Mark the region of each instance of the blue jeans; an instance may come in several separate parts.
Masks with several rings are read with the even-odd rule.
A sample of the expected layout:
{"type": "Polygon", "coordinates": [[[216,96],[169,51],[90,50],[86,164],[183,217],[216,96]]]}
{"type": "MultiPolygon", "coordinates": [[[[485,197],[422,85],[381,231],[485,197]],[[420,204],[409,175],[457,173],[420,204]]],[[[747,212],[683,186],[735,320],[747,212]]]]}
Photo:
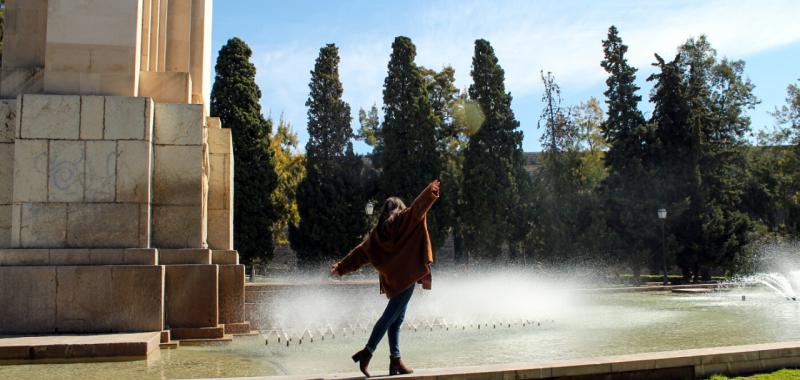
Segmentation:
{"type": "Polygon", "coordinates": [[[400,358],[399,339],[399,333],[405,314],[407,306],[411,298],[415,286],[413,285],[406,290],[389,300],[388,304],[382,315],[375,324],[367,344],[366,348],[371,354],[375,351],[384,334],[388,333],[388,337],[390,349],[390,356],[396,358],[400,358]]]}

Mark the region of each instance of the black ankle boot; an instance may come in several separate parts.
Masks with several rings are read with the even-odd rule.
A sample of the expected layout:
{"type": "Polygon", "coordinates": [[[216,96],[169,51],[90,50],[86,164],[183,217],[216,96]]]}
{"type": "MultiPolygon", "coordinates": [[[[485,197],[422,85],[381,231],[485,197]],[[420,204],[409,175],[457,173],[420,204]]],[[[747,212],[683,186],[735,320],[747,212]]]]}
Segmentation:
{"type": "Polygon", "coordinates": [[[359,363],[360,370],[366,377],[370,377],[368,370],[368,366],[370,361],[373,355],[365,348],[358,352],[352,356],[353,361],[359,363]]]}
{"type": "Polygon", "coordinates": [[[400,357],[390,357],[390,375],[398,375],[414,373],[412,369],[406,367],[400,357]]]}

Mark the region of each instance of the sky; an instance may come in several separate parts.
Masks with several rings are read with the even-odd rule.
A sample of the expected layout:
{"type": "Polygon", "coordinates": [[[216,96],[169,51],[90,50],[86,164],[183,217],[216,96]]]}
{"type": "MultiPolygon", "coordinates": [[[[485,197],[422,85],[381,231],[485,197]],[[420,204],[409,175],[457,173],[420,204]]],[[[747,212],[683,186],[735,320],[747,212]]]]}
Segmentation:
{"type": "MultiPolygon", "coordinates": [[[[218,0],[214,3],[212,50],[214,63],[220,49],[230,37],[239,37],[252,48],[264,115],[276,120],[283,115],[298,135],[302,149],[306,141],[308,83],[319,49],[328,43],[336,43],[340,52],[340,76],[344,89],[343,99],[351,105],[354,131],[358,129],[358,109],[381,105],[383,83],[394,37],[401,35],[410,37],[417,47],[416,64],[436,69],[449,65],[455,68],[457,87],[467,89],[471,82],[470,71],[475,39],[484,38],[491,43],[504,70],[506,90],[513,94],[512,108],[524,134],[523,147],[525,151],[540,151],[538,122],[541,111],[541,71],[552,72],[561,88],[563,105],[576,105],[592,97],[603,100],[606,74],[599,65],[603,57],[601,41],[606,38],[609,25],[616,25],[624,43],[629,46],[628,63],[638,68],[637,80],[642,98],[640,107],[648,117],[653,107],[648,101],[651,84],[645,80],[653,71],[654,53],[672,59],[678,46],[689,38],[705,34],[720,57],[746,61],[745,74],[756,86],[754,91],[761,103],[749,113],[754,131],[769,130],[776,124],[769,112],[785,103],[787,85],[800,81],[800,0],[651,1],[615,1],[413,0],[315,0],[218,0]]],[[[367,153],[372,149],[361,141],[353,144],[358,153],[367,153]]]]}

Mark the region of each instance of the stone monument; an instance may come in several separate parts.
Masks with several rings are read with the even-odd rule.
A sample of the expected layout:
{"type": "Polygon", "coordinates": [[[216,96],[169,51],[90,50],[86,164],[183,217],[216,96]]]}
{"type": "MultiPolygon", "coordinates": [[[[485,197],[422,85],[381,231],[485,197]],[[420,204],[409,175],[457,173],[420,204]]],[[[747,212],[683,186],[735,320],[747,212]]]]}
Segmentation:
{"type": "Polygon", "coordinates": [[[221,128],[219,119],[209,117],[211,16],[212,0],[7,0],[5,40],[0,81],[0,195],[0,334],[100,333],[162,331],[163,339],[220,339],[226,334],[250,331],[244,317],[244,269],[232,244],[233,159],[230,129],[221,128]]]}

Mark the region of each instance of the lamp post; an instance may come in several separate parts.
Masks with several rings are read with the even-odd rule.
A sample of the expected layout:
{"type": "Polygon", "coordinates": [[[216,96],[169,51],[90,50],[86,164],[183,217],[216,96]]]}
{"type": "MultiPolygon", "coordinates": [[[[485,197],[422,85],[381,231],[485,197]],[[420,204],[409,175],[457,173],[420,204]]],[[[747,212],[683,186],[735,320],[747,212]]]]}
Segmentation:
{"type": "Polygon", "coordinates": [[[365,206],[365,211],[366,215],[371,216],[373,215],[374,209],[374,205],[375,205],[374,201],[369,200],[365,206]]]}
{"type": "Polygon", "coordinates": [[[668,285],[669,281],[667,273],[667,266],[665,246],[665,220],[667,216],[667,210],[662,207],[657,210],[658,217],[661,221],[662,239],[662,261],[663,281],[663,285],[668,285]]]}

